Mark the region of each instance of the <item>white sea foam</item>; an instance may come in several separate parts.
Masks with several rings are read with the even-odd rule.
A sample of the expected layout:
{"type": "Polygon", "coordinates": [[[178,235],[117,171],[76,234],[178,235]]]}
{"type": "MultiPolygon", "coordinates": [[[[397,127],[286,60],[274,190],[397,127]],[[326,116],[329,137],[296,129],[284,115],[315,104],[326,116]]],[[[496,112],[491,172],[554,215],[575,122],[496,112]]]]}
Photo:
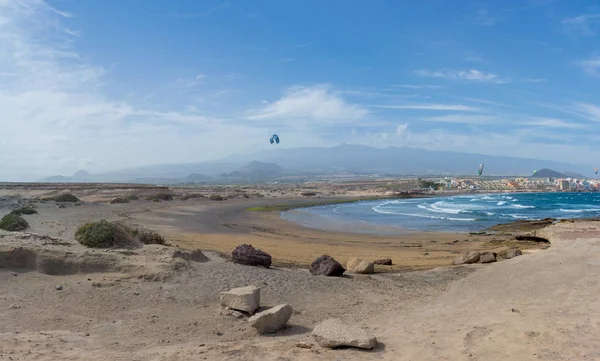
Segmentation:
{"type": "Polygon", "coordinates": [[[501,201],[496,204],[499,206],[501,206],[506,204],[506,201],[501,201]]]}
{"type": "Polygon", "coordinates": [[[511,208],[522,209],[526,209],[537,208],[534,206],[522,205],[518,204],[515,204],[511,206],[511,208]]]}

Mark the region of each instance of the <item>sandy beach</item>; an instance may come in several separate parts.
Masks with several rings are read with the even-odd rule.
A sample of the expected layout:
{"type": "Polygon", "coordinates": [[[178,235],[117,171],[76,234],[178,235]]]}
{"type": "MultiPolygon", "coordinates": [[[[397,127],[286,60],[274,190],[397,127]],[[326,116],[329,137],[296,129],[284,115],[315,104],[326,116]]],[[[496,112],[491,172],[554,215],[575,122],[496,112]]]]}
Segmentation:
{"type": "MultiPolygon", "coordinates": [[[[68,191],[83,199],[83,203],[60,208],[52,201],[34,203],[39,214],[25,216],[31,227],[24,232],[0,232],[0,261],[2,324],[0,331],[0,359],[25,360],[83,359],[90,360],[360,360],[486,360],[517,359],[521,360],[598,359],[595,335],[600,319],[594,311],[598,284],[594,277],[596,234],[600,226],[595,222],[562,222],[546,227],[530,223],[504,226],[501,233],[472,234],[417,232],[388,236],[380,236],[309,229],[280,219],[278,208],[334,201],[334,197],[309,198],[278,191],[276,196],[230,196],[225,202],[196,197],[183,200],[190,190],[173,190],[174,201],[152,202],[144,198],[165,191],[161,188],[116,186],[90,187],[45,189],[4,188],[0,194],[9,208],[30,200],[68,191]],[[171,246],[147,245],[133,251],[88,249],[74,241],[74,231],[83,223],[101,219],[124,221],[128,225],[152,229],[164,235],[171,246]],[[287,303],[295,310],[285,329],[269,335],[258,334],[245,319],[223,313],[219,304],[219,292],[250,285],[260,287],[263,307],[287,303]],[[377,337],[378,343],[374,350],[324,348],[316,344],[310,333],[319,322],[334,317],[360,327],[377,337]],[[347,274],[343,277],[316,276],[307,271],[311,262],[326,253],[344,265],[353,256],[368,260],[392,258],[393,266],[376,266],[374,275],[347,274]],[[523,256],[488,264],[451,265],[454,257],[472,250],[497,252],[513,247],[521,248],[523,256]],[[269,269],[231,263],[232,249],[245,242],[271,254],[273,262],[269,269]],[[208,258],[200,262],[180,258],[181,253],[200,248],[208,258]],[[551,244],[516,240],[516,235],[533,233],[550,240],[551,244]],[[113,198],[134,192],[140,199],[124,204],[110,204],[113,198]],[[310,348],[296,347],[297,342],[309,343],[310,348]]],[[[337,201],[357,196],[345,194],[336,196],[337,201]]],[[[260,189],[246,192],[273,193],[260,189]]]]}

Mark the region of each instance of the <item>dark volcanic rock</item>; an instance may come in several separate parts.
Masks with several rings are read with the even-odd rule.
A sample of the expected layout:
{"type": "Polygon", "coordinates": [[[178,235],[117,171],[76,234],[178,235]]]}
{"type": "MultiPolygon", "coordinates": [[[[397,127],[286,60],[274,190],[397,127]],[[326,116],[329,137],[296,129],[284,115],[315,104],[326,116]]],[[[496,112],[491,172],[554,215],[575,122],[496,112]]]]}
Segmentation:
{"type": "Polygon", "coordinates": [[[261,250],[255,248],[250,245],[243,244],[235,248],[235,249],[232,253],[232,259],[234,263],[235,263],[253,266],[262,266],[266,268],[269,268],[271,264],[271,256],[265,252],[261,250]]]}
{"type": "Polygon", "coordinates": [[[379,265],[392,265],[392,260],[389,258],[384,258],[386,259],[382,259],[374,261],[373,263],[379,265]]]}
{"type": "Polygon", "coordinates": [[[332,257],[327,255],[321,256],[312,263],[310,267],[310,272],[316,275],[333,276],[335,277],[342,276],[346,269],[338,262],[332,257]]]}

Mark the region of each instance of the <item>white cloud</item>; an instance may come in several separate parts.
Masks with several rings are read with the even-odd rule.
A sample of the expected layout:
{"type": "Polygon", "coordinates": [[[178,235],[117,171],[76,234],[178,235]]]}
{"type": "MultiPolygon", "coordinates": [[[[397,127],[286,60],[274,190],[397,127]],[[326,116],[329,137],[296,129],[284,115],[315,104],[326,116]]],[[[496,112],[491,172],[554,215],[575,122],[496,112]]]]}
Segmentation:
{"type": "Polygon", "coordinates": [[[467,124],[479,124],[498,123],[503,120],[495,116],[483,115],[474,115],[452,114],[448,115],[439,116],[433,117],[429,117],[419,118],[420,120],[428,122],[448,123],[467,124]]]}
{"type": "Polygon", "coordinates": [[[566,121],[561,119],[551,118],[540,118],[532,117],[525,120],[519,124],[525,125],[540,126],[542,127],[555,128],[580,129],[589,127],[588,125],[579,123],[566,121]]]}
{"type": "Polygon", "coordinates": [[[483,25],[490,26],[495,25],[495,19],[490,15],[488,11],[484,9],[480,9],[477,14],[477,22],[483,25]]]}
{"type": "Polygon", "coordinates": [[[562,24],[565,30],[569,33],[573,35],[592,36],[596,35],[597,31],[595,27],[596,23],[600,20],[600,14],[595,13],[591,14],[587,14],[574,17],[566,18],[562,20],[562,24]]]}
{"type": "Polygon", "coordinates": [[[502,84],[510,82],[510,80],[501,78],[496,74],[488,73],[474,69],[463,70],[449,69],[445,69],[434,71],[424,69],[414,70],[414,74],[425,77],[438,78],[454,80],[463,80],[481,82],[486,82],[502,84]]]}
{"type": "Polygon", "coordinates": [[[450,111],[478,111],[481,109],[474,107],[457,104],[410,104],[408,105],[374,105],[371,107],[390,109],[410,109],[427,110],[450,111]]]}
{"type": "Polygon", "coordinates": [[[595,105],[587,103],[577,102],[571,111],[576,114],[586,119],[596,122],[600,122],[600,106],[595,105]]]}
{"type": "Polygon", "coordinates": [[[589,59],[578,62],[577,65],[582,68],[585,73],[592,76],[599,76],[600,74],[600,56],[596,56],[589,59]]]}
{"type": "Polygon", "coordinates": [[[264,108],[248,117],[253,120],[270,119],[302,118],[315,121],[329,120],[350,121],[364,118],[369,113],[366,109],[360,106],[348,103],[340,96],[330,90],[328,86],[322,85],[310,87],[294,87],[289,89],[282,98],[275,102],[267,104],[264,108]]]}
{"type": "Polygon", "coordinates": [[[547,82],[547,79],[539,78],[524,78],[526,79],[522,79],[522,81],[527,82],[536,83],[547,82]]]}
{"type": "Polygon", "coordinates": [[[409,124],[401,124],[403,125],[398,125],[396,129],[396,134],[399,136],[403,135],[407,129],[408,125],[409,124]]]}
{"type": "Polygon", "coordinates": [[[392,87],[402,88],[417,89],[435,89],[444,88],[444,86],[434,85],[392,85],[392,87]]]}
{"type": "MultiPolygon", "coordinates": [[[[70,15],[51,7],[43,1],[0,0],[0,124],[2,145],[0,151],[0,179],[7,180],[37,179],[42,176],[60,173],[71,173],[78,169],[92,166],[91,172],[151,163],[179,161],[196,161],[226,155],[232,152],[247,150],[253,144],[251,139],[262,139],[264,129],[239,126],[234,129],[226,124],[226,120],[204,116],[197,112],[182,112],[138,107],[135,102],[135,95],[126,97],[127,101],[115,101],[103,94],[103,86],[109,79],[109,73],[102,67],[91,64],[85,57],[75,51],[73,33],[63,23],[70,15]],[[228,148],[221,146],[225,138],[229,139],[228,148]]],[[[192,80],[201,81],[202,74],[192,80]]]]}

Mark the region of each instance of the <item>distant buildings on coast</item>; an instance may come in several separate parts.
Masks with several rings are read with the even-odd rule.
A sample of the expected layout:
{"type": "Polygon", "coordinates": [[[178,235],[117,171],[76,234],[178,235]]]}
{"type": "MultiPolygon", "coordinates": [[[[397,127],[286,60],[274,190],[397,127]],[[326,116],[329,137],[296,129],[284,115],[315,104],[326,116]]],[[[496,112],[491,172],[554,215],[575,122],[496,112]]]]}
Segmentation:
{"type": "Polygon", "coordinates": [[[450,190],[521,190],[525,191],[529,190],[534,191],[566,191],[579,192],[600,191],[600,181],[596,180],[584,180],[568,178],[564,179],[559,179],[547,178],[545,179],[520,177],[522,178],[511,178],[492,180],[465,178],[446,178],[440,179],[438,183],[441,189],[450,190]]]}

